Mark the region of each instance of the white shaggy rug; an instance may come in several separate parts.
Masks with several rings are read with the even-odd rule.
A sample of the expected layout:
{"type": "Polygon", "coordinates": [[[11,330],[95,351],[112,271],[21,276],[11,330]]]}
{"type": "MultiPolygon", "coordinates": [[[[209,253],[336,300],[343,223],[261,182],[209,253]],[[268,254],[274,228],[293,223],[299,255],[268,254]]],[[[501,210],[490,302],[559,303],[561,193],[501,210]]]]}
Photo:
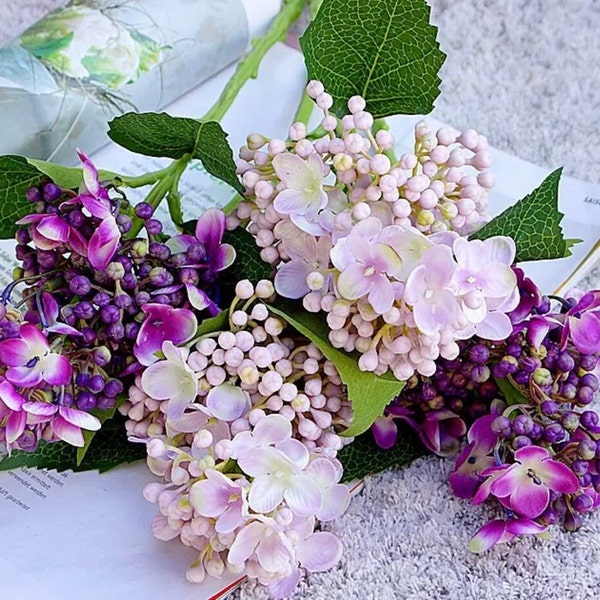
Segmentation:
{"type": "MultiPolygon", "coordinates": [[[[491,516],[484,508],[471,507],[467,502],[454,499],[446,482],[452,463],[427,457],[407,468],[370,478],[361,494],[354,499],[347,514],[331,526],[344,542],[346,553],[337,571],[309,576],[295,597],[304,600],[505,600],[586,600],[596,597],[600,589],[600,513],[585,519],[583,529],[574,535],[557,532],[553,541],[522,540],[496,548],[483,556],[474,556],[465,549],[470,535],[491,516]]],[[[600,109],[600,2],[593,0],[431,0],[435,22],[440,26],[439,40],[448,57],[443,73],[443,91],[434,116],[459,128],[473,127],[486,135],[494,146],[546,167],[565,166],[565,174],[600,183],[600,145],[597,138],[600,109]]],[[[0,43],[17,34],[19,29],[49,8],[63,3],[59,0],[0,0],[0,43]]],[[[247,583],[236,595],[242,600],[264,599],[263,591],[247,583]]],[[[585,284],[591,288],[600,278],[598,269],[585,284]]]]}

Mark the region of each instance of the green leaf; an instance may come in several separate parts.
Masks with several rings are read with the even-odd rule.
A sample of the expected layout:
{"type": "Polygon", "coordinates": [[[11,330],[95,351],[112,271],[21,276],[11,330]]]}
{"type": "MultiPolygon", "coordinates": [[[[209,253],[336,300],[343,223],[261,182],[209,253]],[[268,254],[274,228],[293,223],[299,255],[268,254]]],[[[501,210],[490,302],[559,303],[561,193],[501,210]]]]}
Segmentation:
{"type": "Polygon", "coordinates": [[[353,437],[365,432],[377,418],[382,415],[385,408],[403,389],[405,382],[398,381],[390,374],[379,376],[369,372],[361,371],[358,366],[357,356],[346,353],[333,347],[328,340],[328,326],[319,314],[311,313],[305,310],[300,303],[285,301],[276,306],[270,305],[268,309],[281,317],[291,326],[310,340],[318,347],[325,357],[334,363],[347,390],[348,398],[352,403],[353,413],[353,420],[351,426],[341,435],[353,437]]]}
{"type": "Polygon", "coordinates": [[[39,185],[44,179],[44,175],[23,157],[14,155],[0,156],[0,239],[10,238],[14,236],[17,228],[14,222],[31,212],[32,206],[25,195],[30,187],[39,185]]]}
{"type": "MultiPolygon", "coordinates": [[[[69,167],[37,159],[26,158],[27,162],[39,171],[48,176],[57,186],[67,189],[78,189],[83,181],[83,174],[81,168],[73,167],[69,167]]],[[[99,181],[103,182],[115,179],[118,175],[112,172],[103,170],[98,170],[99,181]]]]}
{"type": "Polygon", "coordinates": [[[570,255],[570,249],[577,240],[565,240],[560,223],[564,215],[558,210],[558,190],[562,169],[557,169],[548,176],[537,189],[528,195],[493,219],[469,238],[483,240],[493,236],[507,236],[513,238],[517,248],[516,262],[562,258],[570,255]]]}
{"type": "MultiPolygon", "coordinates": [[[[97,431],[83,430],[84,446],[77,449],[76,456],[76,464],[79,466],[82,462],[93,440],[98,432],[97,431]]],[[[117,405],[111,409],[103,411],[96,409],[89,411],[100,420],[101,424],[103,424],[107,421],[113,418],[117,409],[117,405]]]]}
{"type": "Polygon", "coordinates": [[[0,472],[21,467],[31,467],[53,469],[60,471],[71,470],[76,471],[97,470],[102,473],[120,465],[136,461],[145,458],[146,454],[145,444],[128,442],[124,425],[125,419],[118,413],[114,418],[104,423],[102,429],[98,432],[80,464],[77,464],[77,448],[64,442],[40,442],[38,449],[34,452],[15,451],[0,461],[0,472]]]}
{"type": "Polygon", "coordinates": [[[525,404],[529,405],[530,401],[526,398],[518,387],[511,380],[503,378],[494,377],[494,380],[508,405],[525,404]]]}
{"type": "Polygon", "coordinates": [[[190,118],[173,117],[165,113],[127,113],[112,120],[109,124],[108,135],[113,141],[131,151],[149,156],[179,159],[187,155],[201,161],[207,172],[227,183],[240,193],[244,194],[244,187],[238,178],[232,150],[227,141],[227,135],[216,121],[201,122],[190,118]]]}
{"type": "Polygon", "coordinates": [[[236,249],[236,258],[233,264],[220,276],[220,282],[226,285],[235,285],[239,280],[248,279],[255,284],[262,279],[272,279],[273,273],[273,267],[268,263],[262,260],[260,256],[260,248],[258,247],[254,238],[248,231],[241,227],[239,227],[232,231],[226,231],[223,237],[223,242],[230,244],[236,249]]]}
{"type": "Polygon", "coordinates": [[[338,452],[337,457],[341,462],[344,468],[343,482],[364,478],[367,475],[377,473],[395,467],[407,465],[417,458],[425,455],[427,451],[420,441],[416,433],[409,426],[398,424],[398,441],[391,449],[383,450],[375,443],[371,432],[365,433],[356,438],[352,443],[344,447],[338,452]]]}
{"type": "Polygon", "coordinates": [[[201,336],[216,332],[228,330],[229,309],[222,311],[213,317],[205,319],[201,322],[196,335],[201,336]]]}
{"type": "Polygon", "coordinates": [[[347,102],[351,96],[360,95],[367,101],[367,110],[376,118],[397,114],[427,114],[432,110],[434,101],[439,94],[440,79],[438,73],[445,59],[436,39],[437,28],[429,23],[430,10],[425,0],[324,0],[315,18],[300,41],[310,78],[320,80],[334,99],[332,111],[340,117],[348,113],[347,102]]]}

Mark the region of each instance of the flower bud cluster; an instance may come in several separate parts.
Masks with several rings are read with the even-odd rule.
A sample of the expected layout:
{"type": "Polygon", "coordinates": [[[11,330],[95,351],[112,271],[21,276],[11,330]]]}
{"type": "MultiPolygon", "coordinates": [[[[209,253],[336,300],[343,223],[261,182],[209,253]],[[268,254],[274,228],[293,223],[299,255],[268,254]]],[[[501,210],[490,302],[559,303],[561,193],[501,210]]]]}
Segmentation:
{"type": "Polygon", "coordinates": [[[432,375],[437,357],[453,358],[457,352],[456,341],[477,333],[480,337],[510,333],[510,321],[506,314],[516,306],[516,278],[510,267],[515,255],[513,240],[501,238],[470,242],[458,235],[469,233],[484,223],[483,209],[492,180],[488,173],[473,174],[489,165],[486,140],[471,130],[461,134],[444,129],[434,135],[423,122],[416,127],[415,154],[405,154],[398,161],[389,158],[395,141],[389,132],[375,129],[363,98],[353,96],[348,103],[350,114],[340,120],[328,113],[331,98],[319,82],[311,82],[307,90],[324,113],[322,125],[327,135],[312,141],[301,124],[292,125],[289,142],[251,135],[239,161],[247,198],[229,221],[230,228],[242,224],[254,235],[263,259],[278,267],[274,282],[280,296],[302,299],[307,311],[325,311],[331,331],[330,340],[334,346],[361,353],[360,369],[380,373],[390,370],[402,381],[414,374],[432,375]]]}
{"type": "Polygon", "coordinates": [[[225,568],[235,573],[245,569],[248,575],[269,586],[276,598],[288,595],[297,584],[301,567],[315,572],[335,565],[341,554],[341,544],[328,532],[314,532],[316,520],[328,522],[343,512],[348,504],[348,489],[339,482],[343,471],[335,455],[344,442],[339,433],[348,426],[352,414],[336,369],[309,340],[288,332],[286,323],[270,311],[267,302],[273,298],[274,288],[270,281],[260,281],[255,287],[247,280],[237,283],[235,297],[229,310],[229,329],[203,335],[180,348],[165,340],[162,348],[165,358],[148,366],[130,389],[128,401],[119,409],[130,418],[126,427],[131,436],[147,440],[148,467],[165,481],[147,486],[145,496],[160,507],[152,529],[159,540],[177,538],[200,553],[186,574],[191,581],[201,581],[207,573],[219,576],[225,568]],[[260,546],[262,538],[270,537],[273,545],[260,546]],[[275,562],[269,559],[273,552],[278,557],[275,562]]]}

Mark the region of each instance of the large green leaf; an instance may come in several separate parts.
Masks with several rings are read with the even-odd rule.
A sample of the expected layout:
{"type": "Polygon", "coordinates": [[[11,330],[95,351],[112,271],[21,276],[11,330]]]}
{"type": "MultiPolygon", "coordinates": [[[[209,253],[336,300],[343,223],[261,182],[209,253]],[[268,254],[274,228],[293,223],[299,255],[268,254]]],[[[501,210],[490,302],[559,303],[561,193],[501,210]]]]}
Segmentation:
{"type": "MultiPolygon", "coordinates": [[[[42,173],[46,175],[57,185],[66,189],[78,189],[83,181],[83,176],[82,169],[77,167],[69,167],[37,159],[27,158],[27,162],[33,166],[42,173]]],[[[102,182],[115,179],[118,175],[109,171],[99,170],[98,175],[100,181],[102,182]]]]}
{"type": "Polygon", "coordinates": [[[493,219],[469,238],[483,240],[493,236],[507,236],[513,238],[517,248],[516,262],[562,258],[571,255],[570,247],[580,240],[565,240],[560,223],[564,215],[558,210],[558,190],[562,169],[557,169],[548,176],[537,189],[493,219]]]}
{"type": "Polygon", "coordinates": [[[189,118],[174,117],[164,113],[127,113],[112,120],[109,124],[108,136],[115,142],[133,152],[149,156],[179,159],[186,155],[200,160],[207,172],[227,183],[240,193],[244,194],[244,187],[238,178],[232,150],[227,141],[227,135],[216,121],[203,122],[189,118]]]}
{"type": "Polygon", "coordinates": [[[430,9],[424,0],[324,0],[315,18],[300,41],[310,78],[320,80],[334,99],[333,112],[339,116],[347,113],[347,101],[351,96],[360,95],[367,101],[367,109],[377,118],[397,114],[425,114],[430,112],[439,93],[440,80],[438,74],[445,58],[436,40],[437,28],[429,23],[430,9]]]}
{"type": "Polygon", "coordinates": [[[393,467],[405,466],[428,452],[419,440],[417,435],[410,427],[400,424],[398,428],[398,442],[390,449],[381,449],[374,441],[372,434],[368,432],[358,437],[350,444],[344,447],[338,452],[337,457],[342,463],[344,470],[343,481],[350,481],[363,478],[368,475],[380,472],[393,467]]]}
{"type": "Polygon", "coordinates": [[[126,434],[123,417],[118,414],[114,418],[104,423],[102,429],[96,433],[91,444],[81,462],[77,462],[77,448],[64,442],[56,442],[48,443],[42,441],[35,452],[14,451],[8,456],[0,461],[0,471],[10,470],[21,467],[31,467],[53,469],[58,471],[71,470],[76,471],[97,470],[104,472],[123,464],[130,463],[145,458],[146,454],[145,444],[128,442],[126,434]]]}
{"type": "Polygon", "coordinates": [[[262,279],[272,279],[273,273],[273,267],[268,263],[262,260],[260,256],[260,248],[258,247],[254,238],[248,231],[241,227],[239,227],[232,231],[226,231],[223,237],[223,242],[230,244],[236,249],[236,258],[233,264],[221,275],[220,279],[221,283],[231,284],[235,285],[239,281],[243,279],[248,279],[255,284],[262,279]]]}
{"type": "Polygon", "coordinates": [[[308,312],[298,303],[285,301],[269,307],[272,312],[280,316],[291,326],[310,340],[318,347],[325,357],[334,363],[347,390],[348,398],[352,402],[353,414],[353,420],[351,426],[342,434],[349,437],[357,436],[367,430],[376,419],[383,414],[384,409],[403,389],[405,382],[400,382],[390,374],[378,376],[373,373],[361,371],[358,366],[357,356],[346,353],[333,347],[328,340],[329,328],[321,315],[308,312]]]}
{"type": "Polygon", "coordinates": [[[0,240],[13,237],[17,228],[14,222],[32,211],[32,206],[25,195],[30,187],[39,185],[45,178],[43,174],[23,157],[14,155],[0,156],[0,240]]]}

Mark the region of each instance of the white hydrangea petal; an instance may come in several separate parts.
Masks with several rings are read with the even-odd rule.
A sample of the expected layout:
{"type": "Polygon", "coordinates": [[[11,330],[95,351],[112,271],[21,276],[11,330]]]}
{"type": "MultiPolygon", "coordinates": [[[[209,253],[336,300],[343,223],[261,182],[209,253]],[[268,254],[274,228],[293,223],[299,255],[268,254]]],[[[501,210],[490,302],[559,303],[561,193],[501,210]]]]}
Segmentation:
{"type": "Polygon", "coordinates": [[[343,549],[341,542],[335,535],[329,532],[317,532],[308,537],[300,542],[296,550],[296,555],[302,567],[306,568],[308,571],[315,572],[325,571],[335,566],[339,561],[342,555],[343,549]]]}

